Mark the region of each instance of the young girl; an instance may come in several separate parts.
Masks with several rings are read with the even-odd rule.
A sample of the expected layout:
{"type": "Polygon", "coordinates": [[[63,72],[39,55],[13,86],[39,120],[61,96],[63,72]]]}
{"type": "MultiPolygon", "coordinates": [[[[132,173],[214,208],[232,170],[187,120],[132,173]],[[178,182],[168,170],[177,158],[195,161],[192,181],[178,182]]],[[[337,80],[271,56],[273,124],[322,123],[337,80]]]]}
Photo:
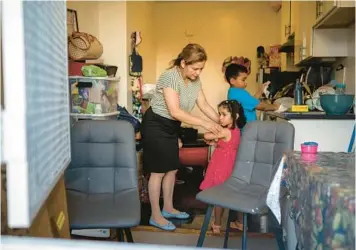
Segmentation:
{"type": "MultiPolygon", "coordinates": [[[[214,151],[211,159],[204,179],[199,188],[203,190],[223,183],[231,176],[234,166],[236,155],[240,141],[240,129],[243,128],[246,123],[246,118],[244,114],[242,106],[236,100],[227,100],[222,102],[218,105],[218,109],[220,118],[220,125],[224,128],[220,134],[216,135],[210,132],[204,134],[204,139],[211,145],[216,143],[216,147],[214,151]]],[[[211,226],[214,234],[220,234],[221,222],[223,212],[223,208],[219,207],[214,208],[215,220],[211,226]]],[[[239,215],[238,221],[232,223],[231,227],[242,230],[241,215],[239,215]]]]}

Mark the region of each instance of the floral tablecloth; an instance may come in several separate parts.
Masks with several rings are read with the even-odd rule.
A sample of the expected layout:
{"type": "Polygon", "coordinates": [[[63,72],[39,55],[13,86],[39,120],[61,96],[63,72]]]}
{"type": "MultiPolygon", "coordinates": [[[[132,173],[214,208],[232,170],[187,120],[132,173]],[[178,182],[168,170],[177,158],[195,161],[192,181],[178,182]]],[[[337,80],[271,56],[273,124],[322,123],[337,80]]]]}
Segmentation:
{"type": "Polygon", "coordinates": [[[298,152],[290,153],[287,154],[286,164],[287,166],[284,176],[293,202],[291,216],[295,221],[297,237],[300,249],[312,250],[317,249],[355,249],[354,245],[355,241],[355,153],[330,153],[322,152],[315,155],[304,155],[298,152]]]}

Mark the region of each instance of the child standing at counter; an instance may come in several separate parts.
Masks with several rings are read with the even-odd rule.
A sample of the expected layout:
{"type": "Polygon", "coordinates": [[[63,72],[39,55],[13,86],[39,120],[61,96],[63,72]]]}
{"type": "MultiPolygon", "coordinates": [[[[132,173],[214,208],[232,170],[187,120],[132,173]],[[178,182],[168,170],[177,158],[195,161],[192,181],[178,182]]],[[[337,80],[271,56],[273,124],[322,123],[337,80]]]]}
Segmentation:
{"type": "Polygon", "coordinates": [[[243,107],[247,122],[253,121],[257,120],[256,110],[265,111],[276,111],[280,109],[280,104],[275,103],[273,104],[264,103],[259,101],[259,98],[261,98],[263,91],[269,83],[264,83],[261,87],[253,97],[246,89],[247,85],[248,70],[245,66],[237,64],[231,64],[226,67],[225,74],[225,80],[229,83],[230,87],[228,91],[228,100],[235,100],[239,102],[243,107]]]}

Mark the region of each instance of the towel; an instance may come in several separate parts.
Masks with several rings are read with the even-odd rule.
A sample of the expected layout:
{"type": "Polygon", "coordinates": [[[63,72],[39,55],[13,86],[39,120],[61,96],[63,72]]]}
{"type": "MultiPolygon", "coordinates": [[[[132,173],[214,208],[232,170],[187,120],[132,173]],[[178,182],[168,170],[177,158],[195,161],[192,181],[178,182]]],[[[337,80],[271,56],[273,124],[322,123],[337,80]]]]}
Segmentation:
{"type": "Polygon", "coordinates": [[[281,212],[279,198],[280,200],[280,189],[282,176],[284,164],[285,164],[285,157],[287,156],[283,156],[279,164],[278,168],[271,184],[268,192],[266,201],[267,205],[273,213],[275,216],[279,224],[281,224],[281,212]]]}

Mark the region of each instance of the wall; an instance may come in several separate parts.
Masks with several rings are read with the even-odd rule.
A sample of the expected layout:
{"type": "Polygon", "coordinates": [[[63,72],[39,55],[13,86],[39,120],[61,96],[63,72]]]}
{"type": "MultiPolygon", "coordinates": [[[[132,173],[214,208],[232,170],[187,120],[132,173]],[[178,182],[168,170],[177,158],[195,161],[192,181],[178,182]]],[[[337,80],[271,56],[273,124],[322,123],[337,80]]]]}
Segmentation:
{"type": "MultiPolygon", "coordinates": [[[[137,31],[141,31],[142,41],[137,50],[143,59],[143,79],[145,83],[156,83],[156,42],[154,24],[153,19],[154,9],[155,3],[151,1],[131,1],[127,3],[127,37],[129,38],[132,32],[137,31]]],[[[131,47],[128,42],[128,50],[131,54],[131,47]]]]}
{"type": "Polygon", "coordinates": [[[99,27],[99,38],[102,43],[104,48],[104,52],[102,56],[106,64],[114,65],[118,67],[117,76],[120,76],[119,93],[118,97],[119,99],[118,103],[123,106],[130,108],[128,105],[131,95],[128,78],[128,56],[126,48],[128,40],[126,36],[127,14],[126,9],[127,3],[123,1],[100,1],[98,5],[99,27]]]}
{"type": "Polygon", "coordinates": [[[129,90],[127,75],[128,63],[128,57],[126,49],[126,2],[122,1],[74,1],[70,0],[66,2],[68,8],[77,10],[79,30],[96,36],[100,41],[104,48],[102,58],[106,64],[116,65],[118,67],[117,76],[120,76],[118,102],[120,105],[127,106],[129,90]]]}
{"type": "MultiPolygon", "coordinates": [[[[344,65],[346,68],[346,81],[345,79],[346,85],[346,92],[348,93],[355,94],[355,25],[353,25],[349,27],[348,48],[348,57],[344,59],[337,62],[334,66],[336,68],[340,63],[344,65]]],[[[335,78],[338,82],[342,82],[343,78],[343,71],[339,71],[335,73],[335,78]]]]}
{"type": "MultiPolygon", "coordinates": [[[[143,83],[156,83],[156,49],[154,29],[153,16],[154,2],[150,1],[128,1],[127,4],[127,27],[126,31],[127,41],[127,55],[131,54],[132,50],[130,37],[132,32],[139,31],[141,32],[142,41],[137,48],[137,52],[142,56],[143,60],[143,71],[142,73],[143,83]]],[[[132,103],[132,96],[131,92],[130,83],[129,84],[128,103],[132,103]]],[[[131,111],[131,104],[128,108],[129,111],[131,111]]],[[[130,77],[128,77],[128,81],[130,81],[130,77]]]]}
{"type": "Polygon", "coordinates": [[[99,23],[98,19],[99,17],[98,6],[98,2],[96,1],[80,1],[68,0],[67,3],[67,8],[76,10],[77,12],[77,17],[79,21],[78,23],[79,27],[79,31],[86,32],[95,36],[99,36],[99,23]]]}
{"type": "Polygon", "coordinates": [[[121,1],[77,1],[69,0],[66,7],[77,10],[80,31],[86,32],[97,36],[104,48],[102,58],[106,64],[110,64],[118,66],[118,70],[117,75],[121,77],[119,92],[119,104],[125,106],[131,111],[132,107],[131,103],[132,101],[130,81],[128,75],[129,65],[128,58],[131,52],[130,43],[130,34],[134,31],[141,31],[143,39],[142,43],[138,46],[138,51],[143,58],[143,76],[144,82],[156,82],[156,61],[155,40],[152,17],[153,13],[153,2],[121,1]]]}
{"type": "MultiPolygon", "coordinates": [[[[156,2],[154,9],[154,23],[156,40],[157,58],[157,76],[167,68],[169,62],[179,54],[181,50],[187,43],[192,42],[200,43],[206,50],[208,54],[208,60],[205,68],[201,76],[203,84],[203,89],[210,104],[215,108],[217,104],[226,98],[228,85],[224,80],[221,70],[222,63],[225,58],[229,56],[242,56],[250,58],[252,62],[252,73],[248,80],[248,91],[254,93],[258,86],[256,82],[257,65],[256,56],[256,50],[259,45],[268,46],[280,43],[280,34],[281,18],[279,14],[273,11],[268,2],[156,2]]],[[[194,114],[202,115],[200,111],[195,109],[194,114]]]]}

